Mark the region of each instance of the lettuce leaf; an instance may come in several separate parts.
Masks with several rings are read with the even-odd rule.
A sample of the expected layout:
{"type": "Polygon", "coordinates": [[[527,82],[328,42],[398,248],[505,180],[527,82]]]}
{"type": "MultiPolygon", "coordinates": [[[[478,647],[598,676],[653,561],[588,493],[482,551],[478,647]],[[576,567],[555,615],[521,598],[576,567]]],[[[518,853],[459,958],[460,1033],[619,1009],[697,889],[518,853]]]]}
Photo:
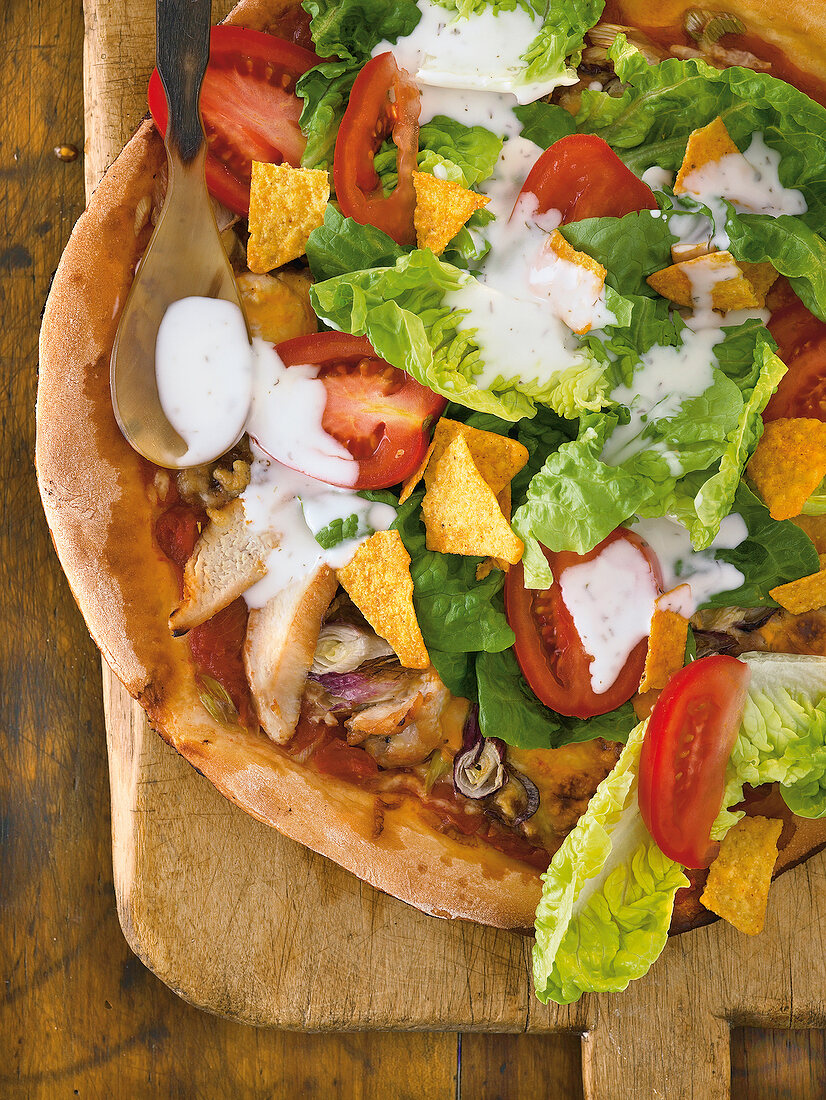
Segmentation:
{"type": "Polygon", "coordinates": [[[521,132],[522,137],[533,142],[542,149],[546,149],[556,141],[575,132],[576,128],[572,115],[561,106],[541,100],[533,103],[515,106],[513,110],[522,127],[521,132]]]}
{"type": "MultiPolygon", "coordinates": [[[[503,140],[482,126],[470,126],[438,114],[429,122],[421,126],[419,133],[418,171],[432,173],[437,166],[443,171],[445,178],[466,188],[471,188],[487,179],[492,175],[502,149],[503,140]]],[[[393,142],[385,142],[374,158],[374,166],[386,191],[392,190],[397,184],[396,159],[397,151],[393,142]]]]}
{"type": "Polygon", "coordinates": [[[680,866],[664,856],[645,829],[637,803],[637,775],[646,722],[632,731],[617,765],[597,789],[584,814],[556,854],[543,878],[543,890],[536,917],[536,941],[533,952],[533,970],[536,993],[541,1002],[572,1003],[584,992],[620,991],[647,971],[666,944],[676,890],[689,884],[680,866]]]}
{"type": "Polygon", "coordinates": [[[360,69],[359,64],[343,61],[331,61],[312,68],[298,80],[295,93],[304,99],[299,125],[306,139],[306,145],[301,162],[303,167],[332,170],[335,144],[340,123],[348,102],[351,89],[360,69]]]}
{"type": "Polygon", "coordinates": [[[637,722],[630,702],[610,713],[586,719],[563,716],[543,705],[532,692],[521,672],[512,647],[502,651],[479,653],[475,666],[478,694],[480,728],[485,736],[495,736],[516,747],[524,749],[556,748],[566,744],[602,737],[609,741],[624,742],[637,722]]]}
{"type": "Polygon", "coordinates": [[[370,58],[373,47],[385,39],[392,42],[411,33],[422,16],[415,0],[303,0],[303,7],[311,17],[310,29],[316,52],[321,58],[336,57],[346,61],[362,64],[370,58]]]}
{"type": "Polygon", "coordinates": [[[744,576],[744,582],[738,589],[717,594],[702,606],[737,607],[778,606],[767,593],[774,587],[813,573],[819,569],[819,558],[815,548],[805,532],[790,520],[779,521],[772,519],[767,508],[742,481],[736,491],[732,511],[742,517],[748,529],[748,537],[738,546],[732,549],[723,549],[715,551],[715,558],[733,564],[744,576]]]}
{"type": "Polygon", "coordinates": [[[669,220],[657,211],[645,210],[628,214],[621,218],[607,217],[585,219],[562,226],[559,231],[575,249],[586,252],[607,269],[606,282],[625,295],[657,296],[645,281],[647,276],[672,264],[670,247],[678,238],[669,230],[669,220]]]}
{"type": "Polygon", "coordinates": [[[748,262],[769,262],[783,275],[788,277],[793,288],[808,309],[822,320],[826,320],[826,241],[805,224],[800,218],[784,215],[775,218],[769,215],[736,214],[732,212],[727,222],[730,250],[736,259],[748,262]]]}
{"type": "MultiPolygon", "coordinates": [[[[689,530],[695,550],[709,547],[723,518],[730,513],[746,462],[762,433],[761,412],[786,368],[773,352],[760,323],[751,321],[724,330],[724,340],[713,349],[719,365],[710,387],[699,396],[686,399],[676,414],[640,422],[638,434],[630,439],[623,423],[628,414],[621,411],[582,416],[579,437],[551,454],[529,484],[524,503],[514,512],[513,527],[525,544],[524,567],[526,586],[547,589],[552,579],[539,543],[553,551],[570,550],[582,554],[590,550],[618,525],[636,514],[647,519],[671,514],[689,530]]],[[[606,347],[612,351],[614,371],[625,372],[638,357],[626,334],[610,328],[606,347]]],[[[658,316],[661,303],[639,298],[651,313],[634,338],[644,349],[654,334],[668,338],[667,321],[658,316]]]]}
{"type": "Polygon", "coordinates": [[[575,364],[551,373],[546,381],[518,376],[496,377],[489,389],[480,389],[475,380],[484,365],[474,328],[462,326],[467,311],[453,310],[443,302],[445,295],[468,285],[473,277],[437,259],[430,250],[415,250],[398,258],[394,265],[351,272],[315,284],[310,291],[311,304],[321,319],[339,330],[368,336],[375,350],[389,362],[454,402],[513,422],[534,415],[539,401],[570,417],[585,409],[601,408],[607,389],[604,367],[585,349],[575,364]]]}
{"type": "Polygon", "coordinates": [[[826,661],[823,657],[780,654],[758,653],[742,656],[752,673],[742,724],[729,761],[722,809],[712,828],[712,837],[719,840],[743,814],[729,809],[741,801],[744,784],[779,783],[781,796],[792,811],[801,817],[814,818],[826,817],[826,661]]]}
{"type": "Polygon", "coordinates": [[[580,60],[585,32],[595,25],[603,11],[605,0],[550,0],[549,4],[540,7],[540,14],[545,14],[542,28],[524,56],[526,64],[525,83],[543,82],[556,78],[561,82],[572,83],[576,77],[576,69],[580,60]]]}
{"type": "Polygon", "coordinates": [[[783,185],[803,191],[809,210],[800,219],[816,233],[823,234],[826,229],[826,197],[822,167],[826,160],[826,109],[792,86],[770,75],[736,67],[718,70],[701,61],[669,59],[651,67],[640,52],[619,35],[609,53],[619,78],[627,87],[618,99],[602,92],[585,90],[576,120],[579,131],[597,134],[609,143],[637,176],[653,165],[676,171],[680,166],[690,132],[720,116],[739,148],[745,148],[754,132],[761,131],[768,146],[781,152],[780,178],[783,185]]]}
{"type": "Polygon", "coordinates": [[[364,225],[342,215],[335,206],[327,204],[324,223],[310,234],[306,249],[307,257],[314,280],[319,281],[347,274],[351,271],[392,265],[407,252],[391,238],[373,225],[364,225]]]}

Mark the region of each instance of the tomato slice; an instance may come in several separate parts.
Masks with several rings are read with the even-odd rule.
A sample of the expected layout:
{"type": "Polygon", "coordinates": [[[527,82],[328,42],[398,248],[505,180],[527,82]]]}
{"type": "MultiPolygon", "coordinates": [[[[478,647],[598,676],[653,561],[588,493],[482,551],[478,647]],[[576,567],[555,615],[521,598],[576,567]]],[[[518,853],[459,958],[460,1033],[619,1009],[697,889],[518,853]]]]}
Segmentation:
{"type": "Polygon", "coordinates": [[[180,503],[170,507],[157,518],[154,528],[155,539],[164,555],[182,570],[193,551],[201,530],[201,519],[194,509],[188,505],[180,503]]]}
{"type": "Polygon", "coordinates": [[[344,446],[359,463],[359,474],[354,489],[386,488],[405,480],[420,464],[428,447],[431,427],[446,407],[446,400],[377,356],[367,338],[332,331],[293,338],[278,345],[277,352],[286,366],[309,364],[320,366],[319,376],[325,384],[326,402],[321,428],[344,446]]]}
{"type": "Polygon", "coordinates": [[[559,139],[540,156],[528,175],[520,194],[533,193],[538,199],[537,214],[553,209],[559,210],[564,224],[592,217],[620,217],[628,213],[645,209],[657,209],[657,203],[652,190],[628,169],[605,141],[597,136],[574,134],[559,139]]]}
{"type": "Polygon", "coordinates": [[[788,368],[787,374],[781,379],[777,390],[770,400],[763,414],[764,421],[790,417],[803,417],[826,421],[826,324],[813,315],[799,300],[795,299],[772,315],[768,328],[778,344],[778,354],[788,368]]]}
{"type": "MultiPolygon", "coordinates": [[[[306,142],[298,124],[304,101],[294,93],[297,79],[320,61],[315,54],[299,45],[262,32],[239,27],[221,25],[212,28],[210,34],[210,57],[201,92],[200,107],[207,141],[206,178],[208,188],[215,197],[235,212],[245,215],[249,212],[251,162],[300,164],[306,142]]],[[[148,92],[149,108],[160,132],[166,134],[169,107],[157,68],[150,78],[148,92]]]]}
{"type": "Polygon", "coordinates": [[[662,692],[652,712],[642,748],[638,793],[641,815],[650,833],[664,854],[688,868],[708,867],[720,847],[710,839],[711,827],[721,808],[726,769],[739,729],[751,673],[747,665],[730,656],[718,655],[697,660],[675,674],[662,692]]]}
{"type": "Polygon", "coordinates": [[[356,79],[337,135],[333,172],[336,196],[343,213],[361,223],[374,225],[405,247],[416,243],[414,224],[415,192],[412,175],[417,163],[420,98],[418,88],[408,73],[398,67],[392,53],[387,52],[369,60],[356,79]],[[385,197],[380,179],[373,166],[374,155],[390,134],[398,149],[397,158],[398,183],[392,193],[385,197]]]}
{"type": "Polygon", "coordinates": [[[535,695],[546,705],[561,714],[585,718],[610,712],[629,700],[637,690],[644,668],[648,639],[641,640],[632,651],[614,682],[604,693],[593,691],[590,670],[593,656],[586,652],[570,612],[563,599],[559,582],[564,571],[572,566],[593,560],[616,540],[624,539],[639,551],[652,575],[658,590],[662,590],[662,577],[658,561],[649,546],[636,534],[620,526],[585,556],[569,552],[554,553],[544,549],[555,581],[546,592],[525,589],[522,565],[511,566],[507,576],[505,591],[507,619],[516,636],[515,652],[520,667],[535,695]]]}

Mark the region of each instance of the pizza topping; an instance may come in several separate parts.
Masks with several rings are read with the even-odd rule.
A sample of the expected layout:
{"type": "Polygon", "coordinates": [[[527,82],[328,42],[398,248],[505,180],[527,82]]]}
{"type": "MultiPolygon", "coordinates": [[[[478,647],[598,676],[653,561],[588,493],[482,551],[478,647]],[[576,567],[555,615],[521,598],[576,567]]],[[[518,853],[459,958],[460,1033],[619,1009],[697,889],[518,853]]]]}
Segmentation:
{"type": "Polygon", "coordinates": [[[454,758],[453,781],[456,791],[468,798],[481,799],[491,795],[503,787],[507,779],[505,760],[506,751],[504,742],[494,737],[483,738],[479,725],[478,707],[471,705],[464,725],[462,749],[454,758]]]}
{"type": "Polygon", "coordinates": [[[337,620],[326,622],[320,634],[312,666],[312,673],[319,677],[351,673],[366,663],[392,654],[393,650],[384,639],[379,638],[373,631],[361,628],[350,622],[337,620]]]}
{"type": "Polygon", "coordinates": [[[271,596],[261,609],[251,609],[244,648],[244,665],[262,728],[276,743],[283,744],[292,737],[298,721],[306,679],[312,664],[324,615],[336,591],[337,583],[334,572],[326,565],[320,565],[311,574],[293,582],[271,596]]]}
{"type": "Polygon", "coordinates": [[[277,535],[271,530],[255,533],[249,530],[241,500],[237,499],[224,508],[213,513],[213,519],[205,527],[184,567],[182,600],[170,616],[170,629],[177,636],[206,621],[266,576],[266,560],[276,541],[277,535]]]}
{"type": "Polygon", "coordinates": [[[303,255],[311,232],[323,224],[325,210],[330,194],[329,180],[326,171],[293,167],[288,164],[264,164],[253,161],[252,166],[247,261],[251,272],[263,274],[303,255]]]}

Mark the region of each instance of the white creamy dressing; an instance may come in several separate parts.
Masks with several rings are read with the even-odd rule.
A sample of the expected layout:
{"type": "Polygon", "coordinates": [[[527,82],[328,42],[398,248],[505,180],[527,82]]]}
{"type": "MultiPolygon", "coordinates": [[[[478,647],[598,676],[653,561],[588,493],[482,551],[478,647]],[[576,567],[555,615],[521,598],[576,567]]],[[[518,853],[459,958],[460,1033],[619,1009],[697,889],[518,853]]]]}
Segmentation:
{"type": "Polygon", "coordinates": [[[288,584],[312,573],[324,561],[335,569],[344,566],[371,531],[388,529],[396,514],[394,507],[365,500],[353,492],[333,485],[355,485],[359,464],[321,425],[327,396],[316,365],[285,366],[272,345],[258,338],[249,343],[242,312],[232,303],[205,298],[188,298],[172,304],[161,323],[156,350],[156,373],[163,410],[189,446],[187,454],[194,465],[212,458],[217,450],[228,450],[246,429],[254,442],[250,484],[241,496],[251,534],[278,532],[279,544],[267,558],[267,576],[244,594],[250,607],[259,607],[288,584]],[[356,515],[365,534],[324,550],[313,536],[335,520],[356,515]]]}
{"type": "Polygon", "coordinates": [[[391,50],[399,65],[412,75],[422,91],[422,121],[428,121],[436,114],[445,114],[471,125],[486,125],[501,135],[507,131],[496,123],[502,117],[511,132],[519,133],[507,116],[513,105],[533,102],[561,85],[576,83],[578,78],[572,72],[548,81],[529,83],[524,80],[525,63],[522,59],[542,28],[542,18],[521,8],[499,13],[490,6],[465,18],[427,0],[419,0],[420,21],[410,34],[392,43],[385,40],[374,47],[373,56],[391,50]],[[463,101],[467,103],[466,117],[455,108],[463,101]],[[487,98],[471,103],[479,94],[487,98]]]}
{"type": "Polygon", "coordinates": [[[322,429],[322,418],[326,402],[325,384],[318,377],[319,367],[311,365],[297,365],[285,367],[273,346],[260,339],[254,339],[255,362],[253,399],[246,429],[267,454],[287,466],[298,467],[311,477],[343,486],[354,485],[358,476],[358,464],[343,445],[322,429]]]}
{"type": "Polygon", "coordinates": [[[580,334],[616,323],[616,317],[608,308],[605,301],[604,282],[589,268],[562,257],[546,242],[534,258],[529,273],[529,287],[537,298],[546,299],[552,312],[564,322],[573,332],[580,334]]]}
{"type": "Polygon", "coordinates": [[[253,356],[243,315],[232,302],[199,297],[189,297],[173,303],[166,311],[158,330],[155,353],[157,386],[161,406],[168,420],[188,446],[183,458],[189,465],[199,465],[230,449],[239,439],[244,429],[252,398],[253,386],[253,356]]]}
{"type": "Polygon", "coordinates": [[[250,483],[241,496],[251,534],[265,534],[275,530],[279,535],[279,544],[268,554],[266,576],[246,591],[244,597],[249,607],[260,608],[286,586],[311,574],[323,563],[339,569],[347,564],[366,536],[344,541],[329,549],[323,549],[313,535],[336,519],[356,514],[363,522],[359,525],[372,530],[387,530],[397,514],[391,506],[368,501],[347,490],[338,489],[279,464],[254,444],[250,483]]]}
{"type": "Polygon", "coordinates": [[[635,646],[648,635],[654,603],[658,595],[657,583],[650,566],[643,554],[625,539],[616,539],[591,561],[569,567],[562,572],[559,581],[561,596],[570,613],[585,650],[591,657],[590,676],[593,692],[603,694],[614,683],[635,646]]]}
{"type": "MultiPolygon", "coordinates": [[[[804,214],[807,210],[807,204],[801,191],[783,186],[779,178],[780,153],[767,146],[762,133],[753,133],[749,147],[745,152],[728,154],[715,161],[710,161],[683,177],[683,187],[690,198],[705,205],[712,213],[714,225],[706,215],[690,213],[670,217],[669,227],[683,245],[705,244],[724,251],[730,244],[725,228],[727,200],[737,212],[765,214],[775,216],[804,214]]],[[[643,173],[642,180],[654,189],[670,186],[675,174],[654,165],[643,173]]]]}
{"type": "Polygon", "coordinates": [[[708,549],[699,552],[693,549],[689,533],[683,525],[671,517],[637,520],[627,525],[650,545],[659,561],[666,590],[687,584],[690,589],[690,601],[681,613],[690,615],[714,595],[739,588],[744,582],[744,574],[729,562],[715,560],[716,550],[737,548],[747,537],[748,531],[745,522],[739,514],[733,513],[723,519],[718,533],[708,549]]]}

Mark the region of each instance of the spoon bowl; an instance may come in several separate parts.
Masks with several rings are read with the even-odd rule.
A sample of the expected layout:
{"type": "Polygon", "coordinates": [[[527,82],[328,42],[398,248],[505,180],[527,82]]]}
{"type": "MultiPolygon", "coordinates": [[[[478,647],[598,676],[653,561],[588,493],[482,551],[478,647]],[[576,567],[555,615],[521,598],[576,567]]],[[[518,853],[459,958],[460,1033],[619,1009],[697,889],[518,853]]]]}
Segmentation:
{"type": "MultiPolygon", "coordinates": [[[[160,400],[155,367],[156,339],[161,322],[171,303],[192,296],[227,300],[243,311],[234,275],[219,235],[204,176],[206,145],[197,105],[209,51],[210,0],[157,0],[158,47],[157,64],[169,101],[169,120],[165,141],[169,169],[166,195],[158,222],[129,293],[118,328],[110,362],[110,378],[113,409],[122,432],[134,449],[158,466],[175,469],[194,465],[187,459],[188,445],[166,416],[160,400]]],[[[217,458],[226,448],[222,445],[213,457],[217,458]]],[[[239,423],[238,438],[244,429],[239,423]]]]}

